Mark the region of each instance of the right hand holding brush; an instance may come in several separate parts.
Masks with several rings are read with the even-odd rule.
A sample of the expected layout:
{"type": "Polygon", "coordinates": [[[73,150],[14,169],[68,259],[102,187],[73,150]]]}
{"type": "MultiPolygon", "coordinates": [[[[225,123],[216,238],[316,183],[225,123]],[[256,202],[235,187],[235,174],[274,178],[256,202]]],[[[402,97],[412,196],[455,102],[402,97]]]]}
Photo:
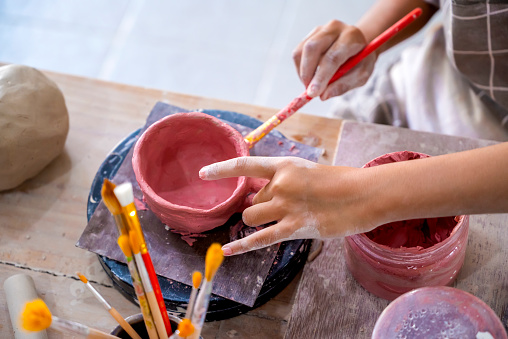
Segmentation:
{"type": "Polygon", "coordinates": [[[347,60],[361,51],[368,42],[361,31],[358,28],[333,19],[326,25],[317,27],[309,33],[293,52],[294,62],[301,80],[307,89],[307,94],[311,97],[320,96],[323,101],[335,96],[341,95],[351,89],[361,86],[366,83],[373,71],[377,53],[372,53],[363,60],[346,74],[332,84],[328,84],[334,74],[347,60]]]}

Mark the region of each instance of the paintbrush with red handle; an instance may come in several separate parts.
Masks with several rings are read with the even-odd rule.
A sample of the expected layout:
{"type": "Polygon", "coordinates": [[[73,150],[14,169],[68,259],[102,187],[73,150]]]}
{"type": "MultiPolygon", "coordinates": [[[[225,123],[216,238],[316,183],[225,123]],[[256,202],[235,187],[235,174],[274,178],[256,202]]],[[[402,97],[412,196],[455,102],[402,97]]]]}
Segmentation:
{"type": "Polygon", "coordinates": [[[117,186],[107,179],[105,179],[102,187],[101,194],[105,205],[114,217],[119,233],[118,244],[125,256],[128,268],[131,275],[132,282],[142,313],[148,335],[150,339],[159,339],[155,324],[140,276],[134,260],[132,251],[129,240],[127,220],[122,213],[122,207],[113,191],[117,186]]]}
{"type": "MultiPolygon", "coordinates": [[[[422,12],[421,8],[416,8],[405,16],[374,39],[370,43],[366,45],[364,49],[357,54],[346,61],[336,72],[329,82],[331,84],[340,78],[355,66],[367,56],[373,52],[421,15],[422,12]]],[[[301,95],[296,98],[288,105],[273,116],[260,126],[248,134],[245,138],[245,140],[251,149],[260,139],[261,139],[273,129],[286,119],[291,116],[312,99],[312,97],[308,96],[305,90],[301,95]]]]}
{"type": "MultiPolygon", "coordinates": [[[[148,300],[156,325],[160,337],[166,338],[172,334],[171,326],[160,287],[158,280],[144,237],[138,217],[136,208],[134,202],[132,183],[128,182],[117,186],[114,190],[115,195],[122,206],[123,215],[127,219],[129,235],[130,239],[137,243],[135,245],[131,244],[137,266],[143,281],[143,274],[142,269],[145,270],[154,293],[158,306],[158,310],[153,308],[150,299],[148,300]],[[160,312],[166,331],[165,337],[157,319],[160,312]],[[138,260],[139,252],[142,260],[138,260]]],[[[151,294],[147,292],[147,297],[151,294]]]]}

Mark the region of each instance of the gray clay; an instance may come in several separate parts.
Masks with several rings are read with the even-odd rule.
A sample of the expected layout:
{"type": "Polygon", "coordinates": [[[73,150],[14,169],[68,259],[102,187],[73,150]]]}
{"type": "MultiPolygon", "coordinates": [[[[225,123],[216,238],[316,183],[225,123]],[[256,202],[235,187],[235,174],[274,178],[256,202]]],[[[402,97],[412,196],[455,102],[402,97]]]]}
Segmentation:
{"type": "Polygon", "coordinates": [[[55,83],[38,70],[30,67],[19,65],[7,65],[0,68],[0,191],[14,188],[37,174],[62,152],[69,128],[69,118],[63,95],[55,83]]]}

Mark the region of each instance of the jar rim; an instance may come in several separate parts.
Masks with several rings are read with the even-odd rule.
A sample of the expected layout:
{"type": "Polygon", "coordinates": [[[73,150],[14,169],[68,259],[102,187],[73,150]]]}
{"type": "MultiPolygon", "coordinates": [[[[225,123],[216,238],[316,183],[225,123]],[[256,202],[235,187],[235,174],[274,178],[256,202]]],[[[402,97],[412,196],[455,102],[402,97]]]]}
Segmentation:
{"type": "Polygon", "coordinates": [[[450,235],[446,239],[427,248],[419,249],[413,247],[409,248],[405,247],[399,248],[393,248],[389,246],[380,244],[372,240],[364,233],[357,234],[345,237],[347,242],[353,242],[372,257],[378,257],[384,261],[399,264],[402,259],[407,262],[409,260],[414,263],[427,258],[431,255],[444,251],[450,252],[449,247],[452,247],[457,237],[464,232],[467,232],[467,227],[464,226],[469,216],[467,214],[454,217],[457,222],[450,235]]]}

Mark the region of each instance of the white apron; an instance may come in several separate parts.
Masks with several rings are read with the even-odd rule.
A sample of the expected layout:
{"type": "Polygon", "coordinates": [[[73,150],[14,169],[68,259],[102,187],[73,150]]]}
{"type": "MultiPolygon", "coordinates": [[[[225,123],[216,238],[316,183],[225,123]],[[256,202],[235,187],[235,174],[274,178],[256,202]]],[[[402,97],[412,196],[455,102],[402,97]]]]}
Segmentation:
{"type": "Polygon", "coordinates": [[[446,0],[441,4],[445,24],[434,27],[427,31],[424,41],[419,46],[412,46],[404,50],[399,59],[384,71],[375,73],[366,85],[337,98],[332,110],[332,115],[339,118],[386,124],[418,130],[453,135],[502,141],[508,141],[508,2],[492,4],[470,1],[453,1],[453,4],[446,0]]]}

